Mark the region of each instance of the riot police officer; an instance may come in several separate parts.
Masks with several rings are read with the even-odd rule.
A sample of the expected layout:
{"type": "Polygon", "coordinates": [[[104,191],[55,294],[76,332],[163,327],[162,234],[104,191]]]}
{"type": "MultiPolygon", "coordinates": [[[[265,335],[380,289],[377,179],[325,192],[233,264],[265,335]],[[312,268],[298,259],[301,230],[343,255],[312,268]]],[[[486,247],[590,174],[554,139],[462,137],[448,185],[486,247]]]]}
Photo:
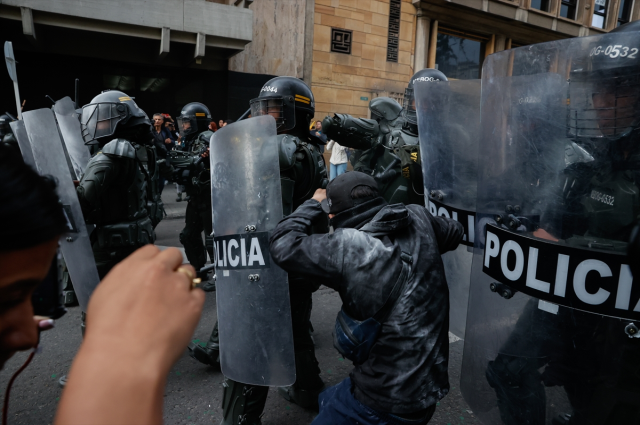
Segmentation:
{"type": "Polygon", "coordinates": [[[388,98],[372,99],[369,107],[375,120],[357,119],[345,114],[337,114],[332,117],[326,117],[323,122],[323,128],[328,137],[347,147],[362,150],[354,155],[352,162],[355,171],[360,171],[373,175],[378,182],[381,193],[389,203],[424,204],[424,200],[417,118],[414,91],[415,85],[438,81],[447,81],[446,75],[436,69],[424,69],[413,75],[406,89],[402,108],[398,115],[397,102],[388,98]]]}
{"type": "MultiPolygon", "coordinates": [[[[276,120],[277,132],[274,141],[278,146],[283,215],[288,215],[301,204],[312,197],[315,190],[327,184],[327,172],[320,150],[322,141],[309,133],[308,128],[315,111],[314,95],[305,83],[293,77],[277,77],[267,82],[256,99],[251,100],[251,117],[270,115],[276,120]]],[[[312,294],[320,287],[317,283],[292,275],[288,276],[295,359],[295,382],[292,386],[279,388],[279,393],[289,400],[306,408],[317,407],[317,396],[324,386],[320,373],[310,332],[310,318],[312,303],[312,294]]],[[[259,424],[269,389],[265,386],[247,385],[226,379],[224,385],[223,408],[223,424],[259,424]]],[[[217,323],[209,341],[204,348],[193,344],[189,347],[193,356],[205,364],[216,364],[219,352],[217,323]]],[[[318,227],[317,232],[326,232],[328,223],[318,227]]],[[[262,205],[270,199],[261,198],[255,201],[262,205]]]]}
{"type": "Polygon", "coordinates": [[[154,229],[163,217],[163,205],[156,188],[162,163],[157,164],[155,151],[151,143],[151,125],[148,117],[128,95],[119,91],[104,91],[82,108],[81,123],[82,134],[85,144],[98,146],[99,150],[91,159],[77,188],[78,195],[86,222],[96,226],[91,236],[94,255],[100,278],[104,277],[113,266],[140,247],[154,242],[156,238],[154,229]]]}
{"type": "Polygon", "coordinates": [[[520,70],[541,63],[537,60],[552,57],[556,70],[504,78],[495,64],[508,58],[494,56],[483,78],[483,109],[501,117],[492,119],[483,112],[484,145],[479,161],[478,214],[493,215],[496,224],[486,227],[485,258],[476,258],[475,282],[471,289],[463,365],[463,395],[485,423],[497,423],[498,419],[480,408],[489,405],[485,383],[493,389],[502,424],[545,424],[550,416],[554,425],[640,423],[640,370],[636,360],[640,354],[638,297],[624,253],[635,219],[640,212],[640,75],[637,43],[640,31],[622,31],[579,40],[565,40],[528,47],[520,70]],[[492,302],[489,281],[511,288],[504,301],[494,294],[492,302]],[[522,270],[507,258],[513,249],[522,254],[522,270]],[[508,117],[502,122],[500,111],[510,111],[519,123],[508,117]],[[517,110],[537,111],[534,118],[522,115],[517,110]],[[474,380],[474,375],[483,369],[486,381],[474,380]],[[484,329],[491,323],[491,342],[484,329]],[[566,395],[554,390],[549,387],[562,387],[566,395]]]}
{"type": "MultiPolygon", "coordinates": [[[[185,226],[180,235],[180,241],[184,247],[187,258],[197,271],[205,265],[207,258],[207,251],[213,260],[213,256],[210,172],[207,159],[210,140],[213,133],[209,128],[211,117],[210,111],[203,103],[193,102],[184,106],[177,120],[181,137],[185,145],[184,151],[170,151],[171,164],[175,168],[174,177],[178,183],[185,186],[188,197],[185,219],[185,226]],[[202,235],[204,230],[206,244],[203,246],[202,235]]],[[[202,288],[211,291],[215,289],[213,282],[207,282],[202,288]]]]}

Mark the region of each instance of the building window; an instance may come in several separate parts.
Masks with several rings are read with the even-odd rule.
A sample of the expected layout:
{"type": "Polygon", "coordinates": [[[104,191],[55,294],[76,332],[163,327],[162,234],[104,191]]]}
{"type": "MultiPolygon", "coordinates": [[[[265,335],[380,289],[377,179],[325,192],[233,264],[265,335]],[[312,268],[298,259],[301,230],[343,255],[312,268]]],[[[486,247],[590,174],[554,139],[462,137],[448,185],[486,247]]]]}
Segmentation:
{"type": "Polygon", "coordinates": [[[351,54],[352,35],[352,31],[341,29],[332,28],[331,47],[331,52],[343,53],[346,54],[351,54]]]}
{"type": "Polygon", "coordinates": [[[608,0],[595,0],[594,12],[592,19],[592,26],[595,27],[604,29],[605,25],[606,13],[608,0]]]}
{"type": "Polygon", "coordinates": [[[480,78],[480,72],[485,50],[485,44],[489,38],[440,27],[438,31],[436,53],[436,68],[443,72],[448,78],[459,79],[475,79],[480,78]]]}
{"type": "Polygon", "coordinates": [[[531,8],[540,10],[545,12],[549,12],[549,5],[550,1],[548,0],[531,0],[531,8]]]}
{"type": "Polygon", "coordinates": [[[399,37],[401,8],[401,0],[390,0],[389,26],[388,31],[387,61],[392,62],[398,62],[399,37]]]}
{"type": "Polygon", "coordinates": [[[629,22],[630,18],[631,11],[631,7],[633,2],[632,0],[620,0],[620,5],[617,26],[623,25],[629,22]]]}
{"type": "Polygon", "coordinates": [[[565,18],[574,20],[576,15],[576,4],[577,0],[562,0],[561,5],[560,16],[565,18]]]}

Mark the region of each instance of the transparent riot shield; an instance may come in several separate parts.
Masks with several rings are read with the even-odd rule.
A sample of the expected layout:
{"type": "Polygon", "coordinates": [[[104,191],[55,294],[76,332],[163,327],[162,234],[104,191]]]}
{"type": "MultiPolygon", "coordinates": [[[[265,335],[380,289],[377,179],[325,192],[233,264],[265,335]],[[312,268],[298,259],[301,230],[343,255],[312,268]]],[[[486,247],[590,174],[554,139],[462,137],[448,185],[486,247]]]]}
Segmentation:
{"type": "Polygon", "coordinates": [[[420,139],[420,145],[425,193],[425,205],[433,215],[439,215],[458,220],[465,227],[465,234],[462,242],[457,249],[442,256],[448,285],[450,292],[450,320],[449,331],[464,340],[474,237],[477,172],[477,154],[480,130],[480,80],[457,80],[453,81],[418,85],[415,92],[420,139]]]}
{"type": "Polygon", "coordinates": [[[272,261],[269,252],[269,235],[283,216],[278,153],[278,147],[275,142],[276,126],[274,118],[267,115],[252,118],[224,127],[214,134],[210,143],[213,226],[215,236],[217,300],[222,373],[229,378],[242,383],[270,386],[291,385],[295,380],[295,367],[289,293],[287,274],[272,261]]]}
{"type": "Polygon", "coordinates": [[[85,144],[82,135],[78,114],[75,109],[75,104],[69,97],[66,97],[56,102],[53,108],[63,142],[75,175],[75,180],[80,180],[84,174],[84,171],[91,158],[89,150],[85,144]]]}
{"type": "Polygon", "coordinates": [[[21,151],[22,156],[25,163],[31,166],[35,169],[37,169],[33,155],[32,149],[29,140],[25,127],[23,119],[9,123],[15,136],[21,151]]]}
{"type": "Polygon", "coordinates": [[[54,116],[54,112],[48,108],[23,113],[23,118],[26,134],[30,143],[36,167],[39,173],[43,175],[53,175],[57,180],[57,193],[63,205],[68,221],[69,232],[60,239],[62,252],[66,261],[69,273],[73,281],[77,297],[82,308],[85,312],[90,296],[99,282],[99,279],[84,219],[71,176],[54,116]]]}
{"type": "Polygon", "coordinates": [[[622,33],[563,40],[506,51],[489,56],[483,68],[475,243],[461,378],[461,391],[473,412],[484,424],[640,424],[640,342],[638,331],[640,316],[640,287],[631,276],[625,247],[640,208],[639,162],[640,68],[636,59],[640,33],[622,33]]]}

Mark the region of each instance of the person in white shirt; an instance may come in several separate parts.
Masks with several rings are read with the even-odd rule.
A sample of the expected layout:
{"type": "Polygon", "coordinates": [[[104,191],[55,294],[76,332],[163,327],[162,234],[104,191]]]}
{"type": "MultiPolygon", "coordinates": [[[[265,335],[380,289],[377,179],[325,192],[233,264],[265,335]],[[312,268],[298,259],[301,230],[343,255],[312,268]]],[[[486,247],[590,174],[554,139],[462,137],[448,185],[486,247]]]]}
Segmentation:
{"type": "Polygon", "coordinates": [[[340,145],[332,139],[326,146],[326,150],[331,152],[330,163],[330,180],[332,180],[338,176],[346,172],[348,159],[347,152],[347,148],[340,145]]]}

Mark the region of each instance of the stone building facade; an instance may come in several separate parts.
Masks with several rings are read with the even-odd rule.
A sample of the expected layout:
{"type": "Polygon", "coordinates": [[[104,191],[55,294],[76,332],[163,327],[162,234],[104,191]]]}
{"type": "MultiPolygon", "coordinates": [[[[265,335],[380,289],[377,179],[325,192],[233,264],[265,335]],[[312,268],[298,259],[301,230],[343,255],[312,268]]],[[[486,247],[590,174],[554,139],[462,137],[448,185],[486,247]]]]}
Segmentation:
{"type": "Polygon", "coordinates": [[[316,117],[319,119],[333,112],[347,113],[362,117],[368,117],[368,104],[371,99],[378,96],[389,96],[400,99],[413,72],[414,37],[416,17],[415,8],[409,0],[399,1],[399,27],[397,31],[397,60],[387,61],[389,39],[390,1],[360,0],[316,0],[315,7],[313,52],[312,89],[316,98],[316,117]],[[339,42],[340,30],[351,37],[350,53],[337,52],[339,42]]]}
{"type": "Polygon", "coordinates": [[[609,31],[626,22],[640,19],[640,0],[295,0],[258,0],[249,6],[254,12],[254,41],[243,51],[230,60],[230,71],[296,76],[303,79],[312,87],[316,100],[316,119],[335,113],[348,113],[361,117],[369,117],[368,102],[378,96],[389,96],[401,101],[409,79],[418,70],[425,68],[439,68],[450,78],[461,79],[480,78],[483,61],[489,54],[514,47],[571,37],[593,35],[609,31]]]}

